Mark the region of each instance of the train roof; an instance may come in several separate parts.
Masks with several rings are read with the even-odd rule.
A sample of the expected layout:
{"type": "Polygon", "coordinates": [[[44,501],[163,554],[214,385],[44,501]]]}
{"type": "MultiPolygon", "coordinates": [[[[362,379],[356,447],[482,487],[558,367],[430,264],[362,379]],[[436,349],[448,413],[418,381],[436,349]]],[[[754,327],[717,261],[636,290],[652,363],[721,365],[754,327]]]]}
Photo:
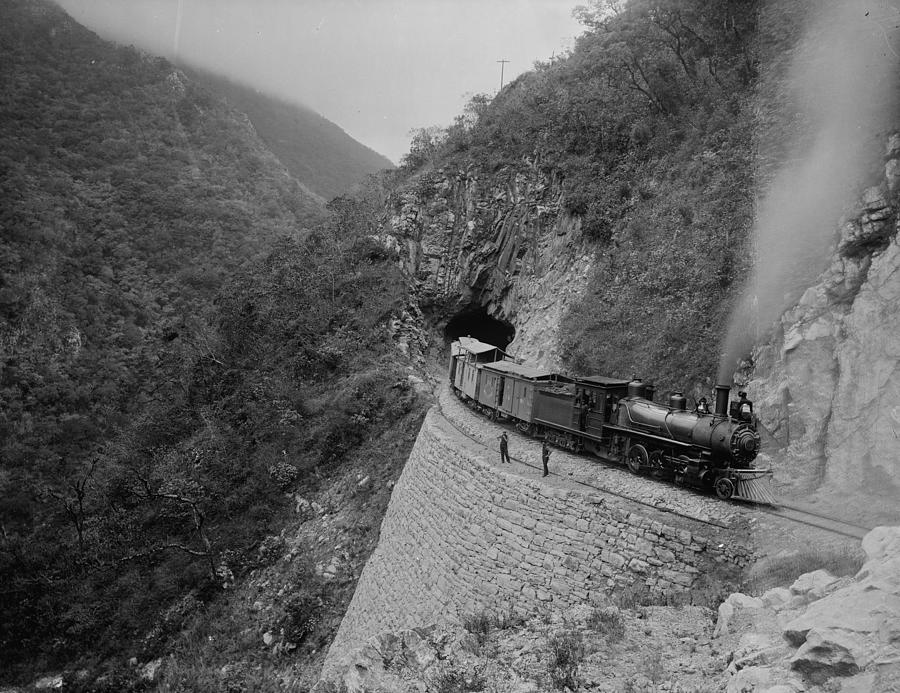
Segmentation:
{"type": "Polygon", "coordinates": [[[586,377],[579,377],[575,379],[575,382],[581,384],[593,385],[603,387],[614,387],[627,386],[630,381],[621,379],[612,378],[604,376],[588,376],[586,377]]]}
{"type": "Polygon", "coordinates": [[[550,371],[546,369],[540,369],[530,366],[519,364],[513,361],[498,361],[489,363],[483,365],[482,368],[507,373],[529,379],[550,379],[554,374],[550,371]]]}
{"type": "Polygon", "coordinates": [[[451,347],[453,355],[457,355],[463,351],[475,354],[485,353],[494,350],[498,350],[503,351],[499,347],[485,343],[473,338],[467,337],[460,337],[458,341],[453,343],[451,347]]]}

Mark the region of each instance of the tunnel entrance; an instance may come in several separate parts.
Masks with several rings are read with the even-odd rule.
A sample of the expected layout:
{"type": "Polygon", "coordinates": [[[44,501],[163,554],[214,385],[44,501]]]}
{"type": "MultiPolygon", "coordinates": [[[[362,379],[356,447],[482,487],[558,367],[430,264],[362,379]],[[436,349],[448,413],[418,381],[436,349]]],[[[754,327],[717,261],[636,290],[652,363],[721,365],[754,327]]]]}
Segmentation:
{"type": "Polygon", "coordinates": [[[474,306],[460,311],[450,319],[444,329],[444,337],[447,342],[452,342],[460,337],[469,336],[505,350],[515,337],[515,328],[510,323],[491,317],[484,306],[474,306]]]}

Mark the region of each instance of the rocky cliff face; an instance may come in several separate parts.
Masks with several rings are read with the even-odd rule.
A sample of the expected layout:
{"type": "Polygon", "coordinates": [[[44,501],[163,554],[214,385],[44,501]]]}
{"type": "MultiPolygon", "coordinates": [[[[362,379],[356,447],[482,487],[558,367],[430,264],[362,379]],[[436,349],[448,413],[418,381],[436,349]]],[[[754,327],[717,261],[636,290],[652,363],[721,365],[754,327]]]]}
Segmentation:
{"type": "Polygon", "coordinates": [[[749,386],[757,397],[759,414],[775,445],[784,451],[778,474],[782,482],[798,491],[823,490],[841,494],[852,493],[887,500],[897,498],[900,491],[900,460],[896,453],[900,429],[900,312],[897,308],[900,297],[900,243],[897,238],[897,210],[900,181],[900,136],[893,136],[887,148],[884,180],[863,193],[859,210],[842,227],[830,267],[821,275],[817,284],[806,291],[796,306],[783,315],[773,340],[757,349],[755,374],[749,386]]]}
{"type": "Polygon", "coordinates": [[[562,209],[560,182],[532,160],[524,160],[520,166],[490,174],[474,169],[423,172],[393,198],[384,232],[399,245],[404,266],[413,279],[422,310],[438,310],[445,319],[460,311],[484,308],[491,317],[513,324],[517,335],[509,351],[535,365],[558,366],[557,328],[570,303],[583,292],[593,260],[583,241],[580,220],[562,209]]]}

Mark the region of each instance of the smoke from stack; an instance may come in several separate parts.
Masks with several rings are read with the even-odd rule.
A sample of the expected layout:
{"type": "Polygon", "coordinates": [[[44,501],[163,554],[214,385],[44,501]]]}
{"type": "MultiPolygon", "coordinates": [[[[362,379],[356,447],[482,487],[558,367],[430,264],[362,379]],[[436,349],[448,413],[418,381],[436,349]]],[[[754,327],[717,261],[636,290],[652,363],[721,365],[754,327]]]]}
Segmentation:
{"type": "MultiPolygon", "coordinates": [[[[738,363],[766,335],[774,323],[824,268],[831,254],[841,216],[850,212],[878,157],[887,131],[891,128],[897,86],[900,9],[898,0],[832,0],[806,3],[810,13],[799,44],[795,48],[786,74],[786,89],[780,94],[793,110],[794,121],[803,123],[794,141],[784,147],[781,165],[758,200],[754,231],[754,269],[733,312],[721,362],[718,383],[730,383],[738,363]]],[[[760,141],[760,150],[772,143],[760,141]]]]}

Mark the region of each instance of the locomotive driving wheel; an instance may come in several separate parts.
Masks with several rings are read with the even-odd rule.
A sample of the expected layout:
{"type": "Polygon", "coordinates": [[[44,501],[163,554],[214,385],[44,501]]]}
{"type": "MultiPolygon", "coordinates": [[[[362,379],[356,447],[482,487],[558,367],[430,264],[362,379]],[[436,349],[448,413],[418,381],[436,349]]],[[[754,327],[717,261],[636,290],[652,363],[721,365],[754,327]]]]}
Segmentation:
{"type": "Polygon", "coordinates": [[[652,475],[659,478],[664,477],[666,472],[665,467],[665,460],[663,451],[659,450],[655,450],[649,454],[649,464],[652,475]]]}
{"type": "Polygon", "coordinates": [[[639,444],[633,446],[629,449],[626,462],[630,471],[635,474],[640,474],[642,468],[646,467],[649,463],[649,456],[645,447],[639,444]]]}
{"type": "Polygon", "coordinates": [[[726,477],[720,477],[715,483],[715,490],[716,494],[720,499],[727,500],[731,498],[735,491],[735,485],[733,481],[726,477]]]}

